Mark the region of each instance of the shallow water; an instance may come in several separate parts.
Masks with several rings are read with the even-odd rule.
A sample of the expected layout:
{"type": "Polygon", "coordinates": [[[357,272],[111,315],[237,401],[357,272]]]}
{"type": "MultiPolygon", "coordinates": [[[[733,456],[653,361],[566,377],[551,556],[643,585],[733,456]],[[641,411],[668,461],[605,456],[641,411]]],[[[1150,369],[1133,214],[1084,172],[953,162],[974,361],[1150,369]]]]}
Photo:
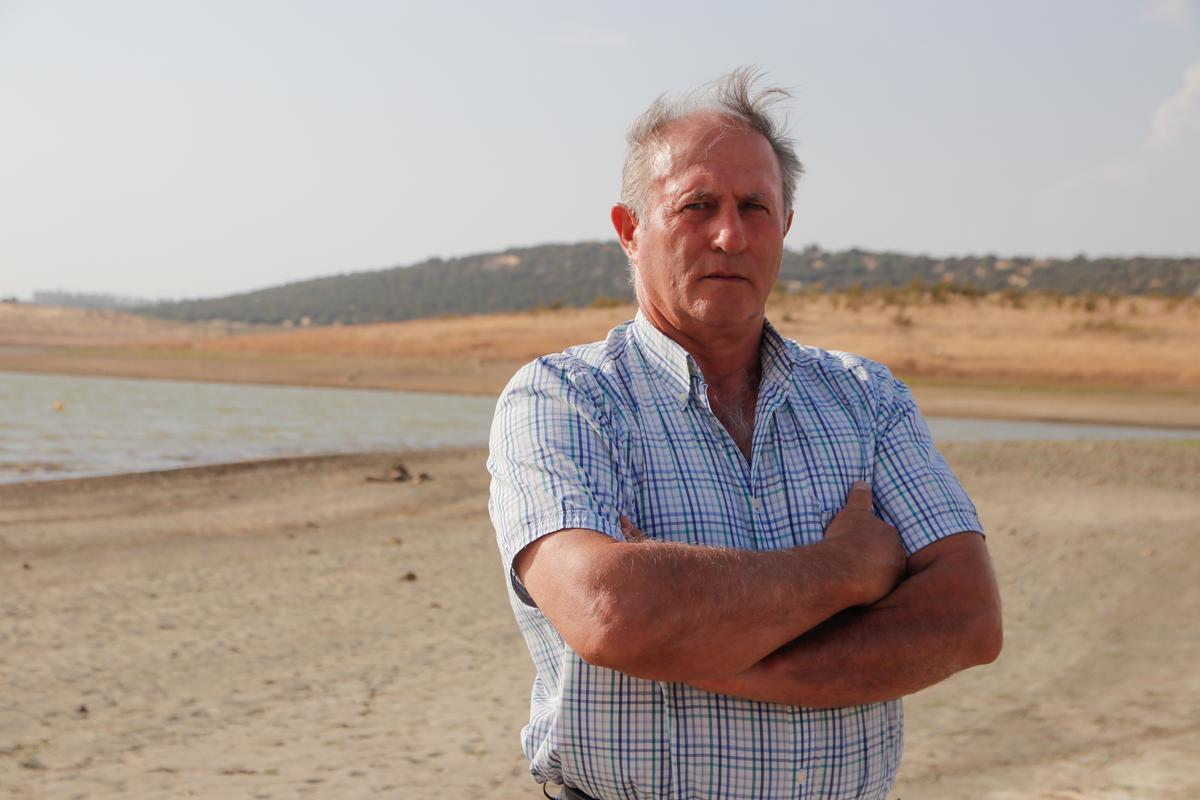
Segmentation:
{"type": "Polygon", "coordinates": [[[1059,441],[1133,439],[1200,439],[1200,430],[1100,424],[997,420],[969,418],[942,418],[934,417],[927,420],[935,442],[1016,441],[1059,441]]]}
{"type": "MultiPolygon", "coordinates": [[[[493,398],[376,390],[311,388],[9,373],[0,373],[0,483],[146,471],[287,455],[485,446],[495,402],[493,398]]],[[[1200,431],[1047,423],[935,418],[929,424],[938,443],[957,441],[1142,438],[1200,438],[1200,431]]]]}
{"type": "Polygon", "coordinates": [[[494,398],[358,390],[0,373],[0,482],[111,474],[289,455],[369,451],[388,451],[485,444],[494,398]]]}

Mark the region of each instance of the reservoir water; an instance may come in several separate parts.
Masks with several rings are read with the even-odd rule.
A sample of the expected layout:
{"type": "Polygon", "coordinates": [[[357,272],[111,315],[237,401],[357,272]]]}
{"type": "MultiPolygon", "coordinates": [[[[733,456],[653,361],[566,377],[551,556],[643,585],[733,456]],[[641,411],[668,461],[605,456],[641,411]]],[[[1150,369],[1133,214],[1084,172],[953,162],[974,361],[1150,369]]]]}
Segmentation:
{"type": "MultiPolygon", "coordinates": [[[[486,446],[495,398],[354,389],[310,388],[9,373],[0,373],[0,483],[146,471],[290,455],[486,446]]],[[[1200,431],[1116,426],[935,418],[928,420],[936,441],[1150,438],[1200,438],[1200,431]]]]}
{"type": "Polygon", "coordinates": [[[447,446],[477,446],[485,444],[495,402],[493,398],[367,390],[312,388],[27,374],[0,373],[0,483],[144,471],[290,455],[423,449],[447,446]]]}

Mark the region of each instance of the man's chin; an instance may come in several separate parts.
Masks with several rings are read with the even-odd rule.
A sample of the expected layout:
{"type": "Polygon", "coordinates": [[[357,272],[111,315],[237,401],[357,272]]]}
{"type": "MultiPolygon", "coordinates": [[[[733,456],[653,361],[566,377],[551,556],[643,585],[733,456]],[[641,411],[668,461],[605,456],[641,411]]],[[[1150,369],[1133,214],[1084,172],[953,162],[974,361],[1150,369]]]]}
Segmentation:
{"type": "Polygon", "coordinates": [[[708,302],[700,301],[693,308],[693,318],[698,324],[714,329],[722,329],[735,330],[744,326],[760,323],[764,317],[764,308],[755,304],[748,303],[708,302]]]}

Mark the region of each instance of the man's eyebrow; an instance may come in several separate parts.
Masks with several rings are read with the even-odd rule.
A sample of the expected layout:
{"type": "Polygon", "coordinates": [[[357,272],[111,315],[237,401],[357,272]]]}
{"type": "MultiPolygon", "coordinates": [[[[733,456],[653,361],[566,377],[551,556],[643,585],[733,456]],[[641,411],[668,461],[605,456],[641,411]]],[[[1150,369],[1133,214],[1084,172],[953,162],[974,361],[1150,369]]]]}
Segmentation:
{"type": "Polygon", "coordinates": [[[705,201],[711,199],[712,195],[710,191],[703,189],[695,189],[682,192],[679,196],[680,202],[688,202],[705,201]]]}
{"type": "Polygon", "coordinates": [[[741,202],[749,202],[763,204],[767,204],[771,198],[768,195],[757,192],[752,192],[741,196],[741,202]]]}

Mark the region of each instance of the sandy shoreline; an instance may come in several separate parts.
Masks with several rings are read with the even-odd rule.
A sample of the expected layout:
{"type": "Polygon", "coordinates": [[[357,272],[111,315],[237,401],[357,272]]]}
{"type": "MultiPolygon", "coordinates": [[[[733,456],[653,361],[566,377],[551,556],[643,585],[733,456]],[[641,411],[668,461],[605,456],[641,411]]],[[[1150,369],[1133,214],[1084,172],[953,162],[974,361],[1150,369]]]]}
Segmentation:
{"type": "MultiPolygon", "coordinates": [[[[849,351],[881,361],[909,382],[927,415],[1200,428],[1200,302],[1128,298],[1092,311],[1042,298],[1017,308],[1002,298],[896,307],[831,295],[774,299],[768,313],[783,334],[806,344],[849,351]]],[[[496,396],[520,366],[540,355],[604,337],[608,330],[633,316],[632,306],[439,318],[372,325],[256,331],[213,324],[182,325],[125,314],[34,306],[0,305],[0,372],[11,371],[203,381],[438,392],[496,396]]]]}
{"type": "MultiPolygon", "coordinates": [[[[30,798],[135,796],[278,797],[540,796],[519,753],[517,733],[525,717],[532,670],[507,606],[486,509],[487,479],[483,451],[436,451],[402,456],[412,473],[427,472],[432,480],[394,484],[365,480],[387,472],[392,456],[366,455],[294,459],[0,487],[0,741],[0,796],[30,798]]],[[[998,664],[964,674],[907,701],[907,750],[895,798],[1189,798],[1198,796],[1200,681],[1200,565],[1194,554],[1200,527],[1200,447],[1192,443],[1100,442],[950,445],[947,454],[979,505],[1003,587],[1007,648],[998,664]]]]}

